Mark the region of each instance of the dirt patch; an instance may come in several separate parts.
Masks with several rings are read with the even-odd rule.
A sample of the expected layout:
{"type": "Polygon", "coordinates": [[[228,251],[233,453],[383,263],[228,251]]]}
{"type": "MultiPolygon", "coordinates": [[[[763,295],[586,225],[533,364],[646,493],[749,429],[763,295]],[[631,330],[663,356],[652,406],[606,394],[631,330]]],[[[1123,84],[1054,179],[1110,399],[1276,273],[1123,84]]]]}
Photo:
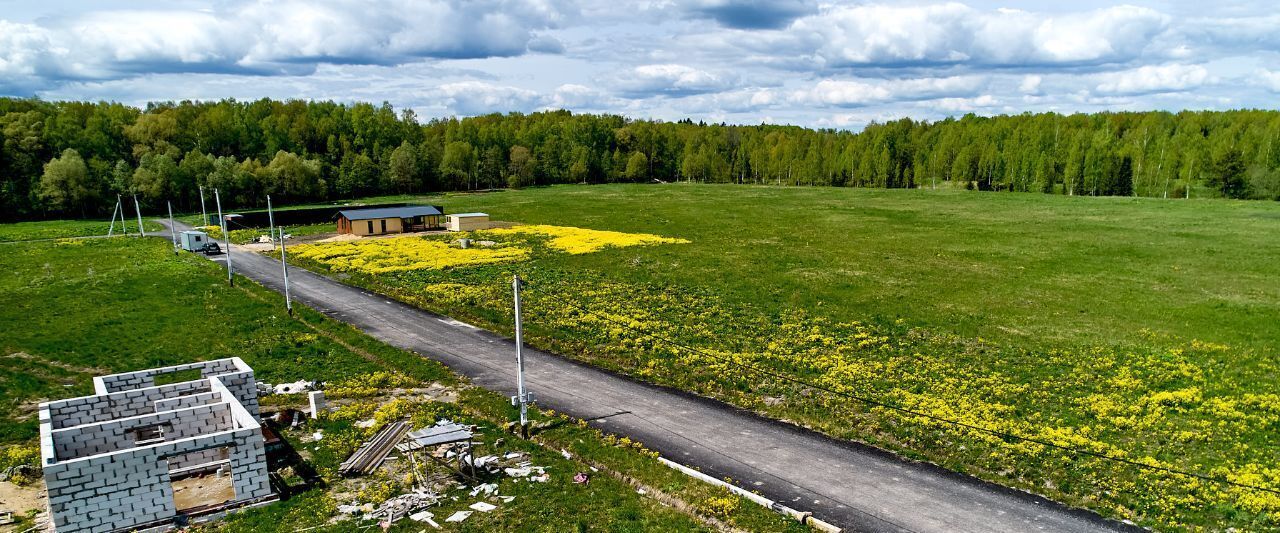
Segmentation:
{"type": "Polygon", "coordinates": [[[217,505],[236,499],[231,475],[206,474],[201,476],[189,477],[172,482],[175,507],[178,511],[199,507],[217,505]]]}
{"type": "Polygon", "coordinates": [[[46,502],[47,496],[41,483],[37,483],[24,487],[8,482],[0,482],[0,511],[12,511],[15,516],[21,516],[34,509],[43,512],[47,506],[46,502]]]}
{"type": "Polygon", "coordinates": [[[358,240],[362,238],[353,234],[338,234],[331,237],[316,240],[314,242],[318,243],[339,242],[358,240]]]}
{"type": "Polygon", "coordinates": [[[112,370],[96,367],[84,367],[34,356],[24,352],[17,352],[6,355],[5,358],[35,361],[45,365],[76,373],[84,373],[94,375],[102,375],[111,374],[112,370]]]}

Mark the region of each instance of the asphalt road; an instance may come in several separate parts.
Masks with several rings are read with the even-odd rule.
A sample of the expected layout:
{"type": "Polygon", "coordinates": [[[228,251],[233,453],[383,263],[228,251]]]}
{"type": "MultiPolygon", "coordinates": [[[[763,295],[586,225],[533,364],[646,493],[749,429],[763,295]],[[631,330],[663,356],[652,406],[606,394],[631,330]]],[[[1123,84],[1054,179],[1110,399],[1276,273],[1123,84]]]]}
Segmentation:
{"type": "MultiPolygon", "coordinates": [[[[691,394],[647,384],[537,350],[525,350],[527,386],[542,406],[588,420],[595,426],[642,442],[667,458],[697,468],[717,478],[729,477],[765,496],[853,531],[978,532],[1054,531],[1059,532],[1129,531],[1137,529],[1034,496],[924,464],[908,461],[878,449],[837,440],[691,394]]],[[[329,316],[351,324],[383,342],[436,359],[485,388],[513,396],[515,385],[514,343],[506,338],[304,270],[290,267],[290,288],[293,299],[329,316]]],[[[280,261],[237,249],[231,258],[236,272],[277,291],[283,291],[280,261]]]]}

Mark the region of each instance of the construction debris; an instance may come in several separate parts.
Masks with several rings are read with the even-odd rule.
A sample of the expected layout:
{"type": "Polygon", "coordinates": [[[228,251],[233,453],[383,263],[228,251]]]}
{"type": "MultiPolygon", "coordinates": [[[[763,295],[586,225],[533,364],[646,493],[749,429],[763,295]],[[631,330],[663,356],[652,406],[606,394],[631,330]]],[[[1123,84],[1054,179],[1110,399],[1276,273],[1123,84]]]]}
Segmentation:
{"type": "Polygon", "coordinates": [[[486,495],[491,495],[496,493],[498,486],[496,483],[486,483],[474,487],[470,493],[470,496],[474,497],[482,493],[486,495]]]}
{"type": "Polygon", "coordinates": [[[423,511],[416,513],[409,516],[410,519],[420,522],[425,522],[437,529],[442,528],[439,524],[433,520],[434,514],[428,511],[423,511]]]}
{"type": "Polygon", "coordinates": [[[440,498],[436,493],[426,490],[420,489],[409,493],[401,494],[376,505],[369,503],[361,505],[338,505],[338,511],[343,514],[352,515],[360,514],[364,520],[375,520],[390,525],[406,517],[417,521],[434,522],[429,519],[435,515],[423,509],[439,503],[440,498]]]}
{"type": "Polygon", "coordinates": [[[460,523],[467,519],[475,511],[458,511],[449,517],[444,521],[449,522],[455,522],[460,523]]]}
{"type": "Polygon", "coordinates": [[[573,478],[573,482],[576,484],[585,484],[589,483],[589,477],[586,473],[582,472],[578,472],[573,478]]]}
{"type": "Polygon", "coordinates": [[[409,433],[409,442],[396,447],[403,452],[412,451],[423,447],[471,440],[474,436],[471,426],[457,424],[447,420],[440,420],[436,425],[425,429],[409,433]]]}
{"type": "Polygon", "coordinates": [[[497,508],[496,506],[485,502],[476,502],[468,507],[477,511],[485,512],[489,512],[497,508]]]}
{"type": "Polygon", "coordinates": [[[409,431],[410,425],[405,421],[396,421],[385,426],[370,440],[366,442],[350,457],[340,465],[339,472],[343,475],[366,475],[371,473],[381,465],[390,453],[409,431]]]}
{"type": "Polygon", "coordinates": [[[309,399],[310,413],[311,418],[314,419],[319,418],[320,412],[324,410],[326,406],[324,391],[311,391],[308,395],[309,399]]]}
{"type": "Polygon", "coordinates": [[[304,380],[300,380],[295,382],[272,385],[273,384],[262,382],[258,382],[256,386],[260,394],[291,394],[304,392],[315,388],[317,382],[304,380]]]}
{"type": "Polygon", "coordinates": [[[516,468],[505,468],[504,473],[508,476],[514,478],[527,478],[532,481],[545,482],[547,478],[544,467],[538,466],[534,466],[530,463],[526,461],[518,464],[516,468]],[[535,472],[538,475],[534,476],[535,472]]]}

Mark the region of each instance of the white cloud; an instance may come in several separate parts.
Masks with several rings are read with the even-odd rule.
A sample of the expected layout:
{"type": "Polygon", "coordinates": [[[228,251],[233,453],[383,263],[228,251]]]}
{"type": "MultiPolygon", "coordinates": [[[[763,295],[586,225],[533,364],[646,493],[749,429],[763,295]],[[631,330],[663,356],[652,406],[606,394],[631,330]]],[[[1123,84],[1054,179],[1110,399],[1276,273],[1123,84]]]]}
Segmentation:
{"type": "Polygon", "coordinates": [[[1199,87],[1210,80],[1208,70],[1200,65],[1169,64],[1157,66],[1145,66],[1134,69],[1100,75],[1102,81],[1096,88],[1097,92],[1104,94],[1129,95],[1183,91],[1199,87]]]}
{"type": "Polygon", "coordinates": [[[1166,29],[1170,18],[1152,9],[1122,6],[1081,13],[1049,15],[1009,9],[982,11],[957,3],[918,6],[858,5],[829,7],[822,13],[802,18],[794,23],[791,30],[831,67],[874,66],[891,68],[918,65],[968,64],[998,66],[1100,64],[1130,61],[1140,57],[1152,39],[1166,29]]]}
{"type": "MultiPolygon", "coordinates": [[[[41,28],[28,24],[17,24],[0,20],[0,77],[9,79],[11,84],[21,80],[29,83],[38,77],[47,64],[55,60],[58,53],[50,47],[48,33],[41,28]]],[[[0,89],[5,88],[5,83],[0,80],[0,89]]]]}
{"type": "Polygon", "coordinates": [[[1032,95],[1036,95],[1040,94],[1040,87],[1043,80],[1042,76],[1036,75],[1027,75],[1023,77],[1019,87],[1019,91],[1025,94],[1032,95]]]}
{"type": "Polygon", "coordinates": [[[217,0],[76,2],[58,0],[7,6],[0,22],[0,94],[62,99],[113,99],[140,105],[150,100],[275,97],[382,102],[415,109],[422,117],[560,108],[674,120],[687,118],[759,123],[766,114],[772,122],[846,127],[907,116],[929,120],[966,112],[1073,111],[1220,108],[1228,106],[1272,107],[1279,91],[1280,17],[1267,2],[1244,0],[1210,8],[1183,0],[1139,2],[1157,9],[1092,2],[995,10],[996,2],[783,0],[616,0],[607,4],[562,0],[382,0],[371,4],[350,0],[217,0]]]}
{"type": "Polygon", "coordinates": [[[1280,70],[1274,71],[1264,69],[1260,69],[1254,73],[1254,83],[1259,85],[1272,92],[1276,93],[1280,93],[1280,70]]]}
{"type": "Polygon", "coordinates": [[[681,64],[652,64],[640,66],[615,74],[611,82],[614,87],[625,94],[638,95],[668,94],[677,96],[721,91],[731,88],[736,80],[733,76],[715,73],[681,64]]]}
{"type": "Polygon", "coordinates": [[[975,76],[954,76],[945,78],[930,78],[891,80],[822,80],[809,89],[798,92],[794,95],[795,101],[819,105],[839,107],[857,107],[890,102],[921,100],[952,96],[966,96],[975,94],[985,85],[985,79],[975,76]]]}
{"type": "Polygon", "coordinates": [[[43,20],[39,25],[0,21],[0,74],[39,77],[53,83],[66,79],[109,79],[144,73],[182,72],[295,73],[322,63],[397,64],[423,58],[474,58],[521,55],[530,49],[553,53],[563,48],[554,37],[534,32],[558,26],[569,14],[554,1],[529,3],[514,0],[448,1],[389,0],[375,5],[346,0],[313,1],[285,0],[255,0],[225,4],[213,11],[149,10],[88,11],[82,14],[43,20]]]}
{"type": "Polygon", "coordinates": [[[428,95],[439,98],[451,112],[461,115],[476,115],[514,111],[531,111],[543,106],[544,97],[535,91],[509,86],[503,86],[477,81],[466,81],[441,85],[433,90],[428,91],[428,95]]]}
{"type": "Polygon", "coordinates": [[[994,95],[986,94],[972,98],[943,98],[919,102],[916,105],[920,107],[940,111],[949,114],[962,113],[966,113],[998,107],[1001,103],[994,95]]]}
{"type": "Polygon", "coordinates": [[[702,115],[757,112],[765,109],[776,108],[787,103],[789,99],[787,95],[776,89],[770,88],[747,88],[732,90],[711,94],[693,96],[681,99],[677,108],[686,113],[702,115]]]}
{"type": "Polygon", "coordinates": [[[543,105],[544,108],[576,110],[603,109],[615,102],[602,91],[579,84],[563,84],[556,88],[554,92],[547,98],[543,105]]]}

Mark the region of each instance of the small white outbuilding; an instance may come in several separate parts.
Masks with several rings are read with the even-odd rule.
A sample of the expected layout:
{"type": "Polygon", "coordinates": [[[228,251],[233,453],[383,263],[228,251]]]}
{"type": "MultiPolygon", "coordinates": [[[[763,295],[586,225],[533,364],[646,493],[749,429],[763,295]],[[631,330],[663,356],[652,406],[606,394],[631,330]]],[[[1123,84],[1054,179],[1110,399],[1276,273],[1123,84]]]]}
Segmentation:
{"type": "Polygon", "coordinates": [[[206,232],[199,231],[183,231],[181,234],[181,245],[183,250],[190,251],[200,251],[210,240],[206,232]]]}
{"type": "Polygon", "coordinates": [[[468,231],[488,229],[490,225],[489,215],[485,213],[461,213],[446,215],[446,226],[449,231],[468,231]]]}

